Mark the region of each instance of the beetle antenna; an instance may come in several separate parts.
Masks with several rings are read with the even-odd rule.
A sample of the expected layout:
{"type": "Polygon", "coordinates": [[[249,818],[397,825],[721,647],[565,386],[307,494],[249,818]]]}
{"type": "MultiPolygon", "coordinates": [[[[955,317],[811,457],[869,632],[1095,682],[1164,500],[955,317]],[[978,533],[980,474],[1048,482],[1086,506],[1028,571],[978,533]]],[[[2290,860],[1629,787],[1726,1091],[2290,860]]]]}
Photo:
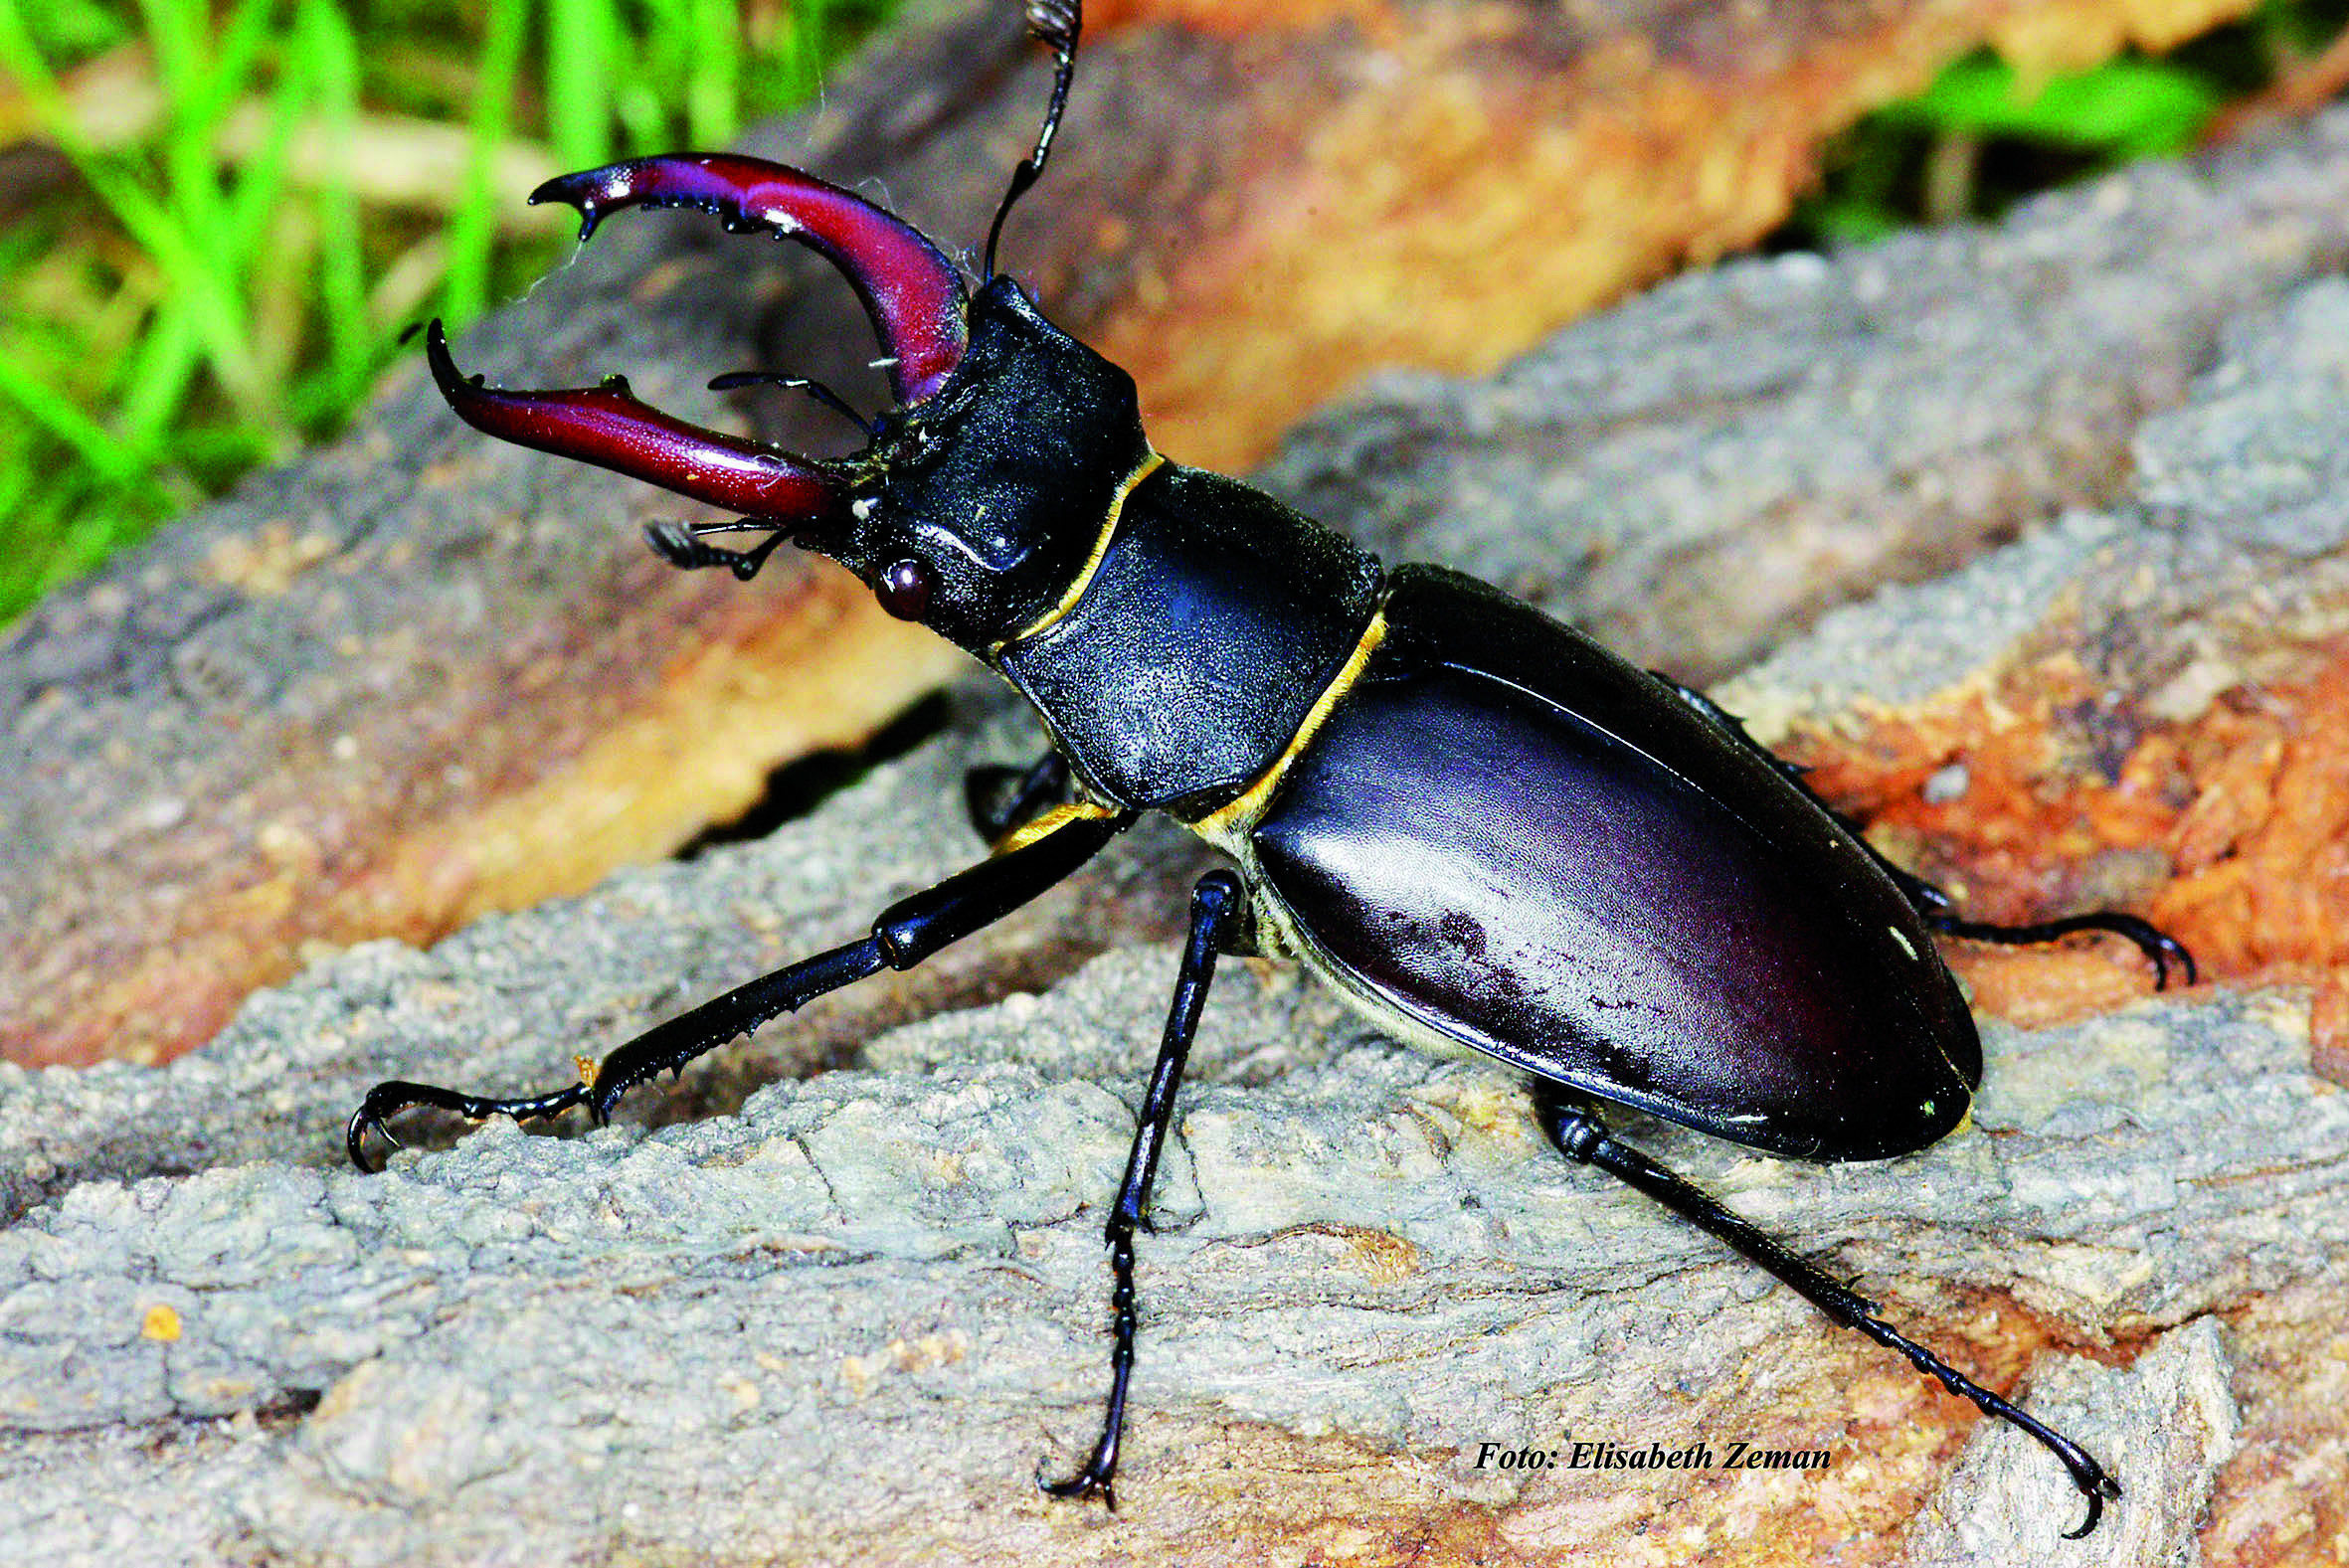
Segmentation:
{"type": "Polygon", "coordinates": [[[730,569],[739,580],[750,581],[780,544],[792,536],[785,524],[746,518],[732,522],[683,525],[672,521],[645,526],[644,535],[653,552],[678,570],[730,569]],[[704,536],[715,533],[768,530],[770,537],[750,550],[742,551],[704,543],[704,536]]]}
{"type": "Polygon", "coordinates": [[[1007,215],[1020,196],[1038,179],[1047,161],[1073,78],[1073,67],[1081,29],[1081,0],[1027,0],[1026,21],[1030,34],[1053,50],[1056,58],[1054,82],[1049,103],[1032,152],[1014,170],[990,229],[986,248],[984,275],[991,279],[996,274],[995,260],[998,240],[1007,215]]]}
{"type": "Polygon", "coordinates": [[[708,391],[729,391],[755,385],[769,385],[806,391],[814,400],[845,418],[870,438],[882,435],[883,425],[878,419],[869,420],[829,387],[810,378],[770,372],[742,371],[719,375],[709,382],[708,391]]]}

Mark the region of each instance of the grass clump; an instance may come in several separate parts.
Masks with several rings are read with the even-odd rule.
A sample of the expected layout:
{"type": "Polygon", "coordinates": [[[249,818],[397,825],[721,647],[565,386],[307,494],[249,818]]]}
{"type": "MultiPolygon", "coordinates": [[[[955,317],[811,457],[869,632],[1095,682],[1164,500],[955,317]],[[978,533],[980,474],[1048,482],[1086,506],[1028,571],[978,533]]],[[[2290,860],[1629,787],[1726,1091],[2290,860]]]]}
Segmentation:
{"type": "Polygon", "coordinates": [[[1829,144],[1820,184],[1773,243],[1773,249],[1804,249],[1827,243],[1872,241],[1909,225],[1995,217],[2029,195],[2140,159],[2181,154],[2229,135],[2262,113],[2303,113],[2349,85],[2349,0],[2268,0],[2242,22],[2218,29],[2158,59],[2129,52],[2081,73],[2032,81],[1986,50],[1954,62],[1921,94],[1877,111],[1829,144]]]}
{"type": "MultiPolygon", "coordinates": [[[[545,270],[567,244],[568,219],[512,199],[549,176],[631,153],[727,143],[745,121],[785,109],[813,92],[823,69],[899,0],[0,0],[0,626],[51,586],[91,566],[253,467],[333,434],[390,359],[405,325],[435,312],[461,324],[545,270]]],[[[1907,224],[1994,215],[2023,195],[2137,157],[2187,150],[2253,107],[2298,112],[2349,84],[2349,0],[2269,0],[2251,18],[2160,60],[2126,57],[2073,77],[2029,84],[1988,54],[1955,63],[1923,94],[1873,115],[1830,147],[1822,186],[1771,244],[1778,249],[1873,238],[1907,224]]]]}
{"type": "Polygon", "coordinates": [[[785,109],[813,91],[821,70],[870,25],[889,0],[235,0],[0,1],[0,621],[249,469],[334,433],[394,354],[402,328],[425,313],[462,322],[523,285],[561,254],[570,226],[513,200],[544,177],[630,152],[726,143],[747,120],[785,109]]]}

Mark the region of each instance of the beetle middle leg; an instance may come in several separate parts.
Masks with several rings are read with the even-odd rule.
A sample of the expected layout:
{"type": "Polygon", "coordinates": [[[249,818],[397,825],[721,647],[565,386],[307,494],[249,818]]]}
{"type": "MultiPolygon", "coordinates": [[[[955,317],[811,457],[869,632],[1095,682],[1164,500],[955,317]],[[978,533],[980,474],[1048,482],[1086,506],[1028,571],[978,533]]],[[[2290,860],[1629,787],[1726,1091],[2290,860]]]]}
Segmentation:
{"type": "Polygon", "coordinates": [[[1855,1329],[1902,1355],[1917,1369],[1989,1415],[2019,1428],[2057,1456],[2087,1502],[2086,1518],[2067,1538],[2082,1538],[2095,1528],[2106,1500],[2119,1498],[2120,1486],[2085,1450],[1995,1393],[1979,1385],[1876,1315],[1874,1304],[1735,1215],[1681,1176],[1614,1137],[1594,1111],[1557,1085],[1537,1080],[1533,1087],[1536,1110],[1549,1139],[1567,1156],[1606,1171],[1721,1241],[1802,1296],[1839,1325],[1855,1329]]]}
{"type": "Polygon", "coordinates": [[[771,972],[695,1007],[615,1049],[579,1084],[544,1095],[499,1100],[402,1080],[382,1083],[367,1095],[346,1126],[346,1150],[360,1171],[374,1171],[365,1146],[368,1132],[398,1147],[386,1125],[389,1118],[415,1107],[435,1107],[474,1120],[503,1116],[519,1121],[548,1119],[581,1105],[602,1125],[627,1091],[666,1070],[679,1073],[687,1062],[791,1010],[888,967],[908,969],[951,943],[995,922],[1065,879],[1133,821],[1133,813],[1092,806],[1071,806],[1054,818],[1031,823],[1021,840],[999,854],[883,910],[866,938],[771,972]]]}
{"type": "Polygon", "coordinates": [[[1134,1236],[1143,1219],[1165,1138],[1173,1122],[1174,1100],[1219,953],[1232,941],[1245,916],[1246,900],[1241,881],[1229,870],[1206,873],[1194,887],[1189,933],[1161,1047],[1139,1118],[1124,1179],[1104,1230],[1111,1256],[1114,1323],[1113,1374],[1102,1431],[1086,1464],[1075,1476],[1060,1481],[1044,1481],[1040,1466],[1036,1479],[1039,1488],[1057,1497],[1099,1496],[1114,1510],[1113,1484],[1138,1330],[1134,1236]]]}

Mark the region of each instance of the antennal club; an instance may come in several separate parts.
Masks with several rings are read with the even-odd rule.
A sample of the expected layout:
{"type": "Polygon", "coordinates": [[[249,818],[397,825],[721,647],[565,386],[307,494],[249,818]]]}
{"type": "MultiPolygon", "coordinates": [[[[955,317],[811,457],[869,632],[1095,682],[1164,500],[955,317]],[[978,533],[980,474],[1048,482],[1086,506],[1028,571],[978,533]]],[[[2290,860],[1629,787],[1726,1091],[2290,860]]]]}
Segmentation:
{"type": "Polygon", "coordinates": [[[682,570],[729,568],[740,581],[751,581],[777,547],[791,535],[779,525],[749,518],[732,522],[684,524],[665,522],[645,526],[645,538],[655,553],[671,565],[682,570]],[[703,537],[715,533],[763,530],[769,531],[769,538],[747,552],[708,544],[703,537]]]}
{"type": "Polygon", "coordinates": [[[1028,0],[1026,22],[1031,35],[1054,51],[1056,59],[1054,82],[1049,103],[1031,154],[1014,169],[990,229],[985,256],[985,275],[990,278],[996,274],[995,259],[998,240],[1007,215],[1020,196],[1035,183],[1045,166],[1072,82],[1074,61],[1081,30],[1081,0],[1028,0]]]}

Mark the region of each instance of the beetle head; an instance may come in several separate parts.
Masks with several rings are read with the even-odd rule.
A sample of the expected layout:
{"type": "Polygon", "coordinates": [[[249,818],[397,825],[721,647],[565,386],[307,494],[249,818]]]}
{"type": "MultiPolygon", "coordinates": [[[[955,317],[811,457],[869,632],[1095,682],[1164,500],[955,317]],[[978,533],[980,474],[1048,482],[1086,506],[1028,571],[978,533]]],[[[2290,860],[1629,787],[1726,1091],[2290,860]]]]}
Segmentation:
{"type": "MultiPolygon", "coordinates": [[[[868,201],[799,171],[748,157],[675,155],[632,161],[553,180],[532,195],[578,206],[584,240],[610,212],[629,206],[702,206],[739,231],[762,231],[809,245],[836,264],[859,293],[875,326],[899,408],[883,416],[866,450],[842,459],[814,459],[679,421],[635,400],[618,376],[596,388],[537,392],[495,391],[457,371],[438,321],[427,335],[428,358],[439,387],[460,418],[498,437],[598,464],[741,514],[740,527],[771,530],[838,560],[872,586],[885,608],[981,653],[1036,619],[1058,600],[1089,555],[1117,487],[1147,454],[1130,377],[1045,320],[1009,278],[996,276],[970,298],[954,265],[925,236],[868,201]]],[[[740,555],[681,547],[675,534],[656,533],[654,542],[683,564],[745,563],[740,555]]]]}
{"type": "Polygon", "coordinates": [[[1118,489],[1148,455],[1133,382],[1126,373],[1047,321],[1009,277],[997,276],[985,284],[968,309],[968,352],[954,375],[932,399],[899,412],[862,458],[851,484],[850,523],[837,546],[819,545],[873,585],[885,608],[928,624],[976,653],[1008,639],[1055,605],[1092,552],[1118,489]]]}

